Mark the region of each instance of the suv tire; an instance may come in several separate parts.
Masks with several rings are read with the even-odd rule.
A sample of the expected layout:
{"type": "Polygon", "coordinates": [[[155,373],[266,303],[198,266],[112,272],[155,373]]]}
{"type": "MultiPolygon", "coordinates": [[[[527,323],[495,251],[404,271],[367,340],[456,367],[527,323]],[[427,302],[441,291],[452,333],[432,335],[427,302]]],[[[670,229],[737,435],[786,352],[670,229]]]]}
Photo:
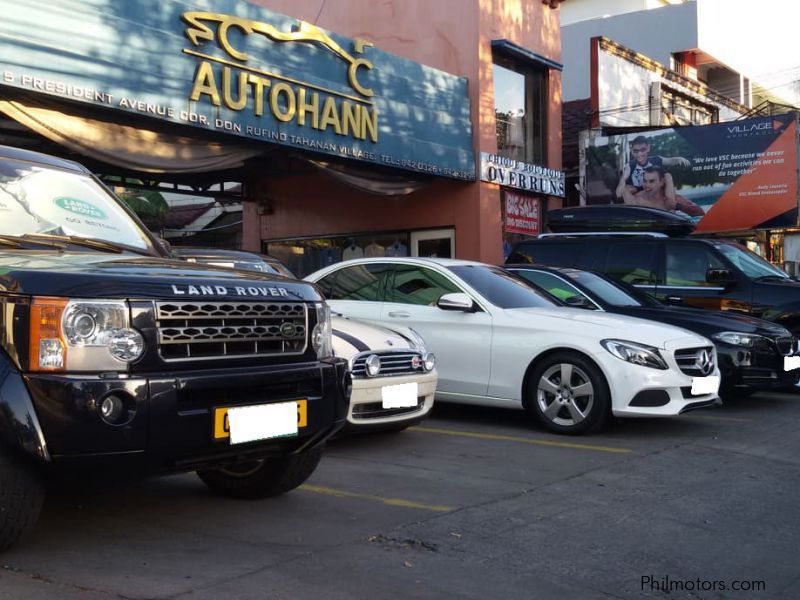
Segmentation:
{"type": "Polygon", "coordinates": [[[596,365],[581,355],[573,352],[558,352],[547,357],[536,365],[527,380],[525,406],[529,413],[546,428],[554,432],[564,434],[584,434],[599,428],[608,418],[610,411],[610,395],[605,377],[596,365]]]}
{"type": "Polygon", "coordinates": [[[223,496],[244,499],[255,499],[279,495],[295,489],[309,478],[319,463],[323,452],[323,446],[318,446],[304,453],[249,462],[218,469],[196,471],[199,477],[213,493],[223,496]]]}
{"type": "Polygon", "coordinates": [[[39,475],[32,467],[16,456],[0,448],[0,553],[14,544],[34,526],[41,511],[45,495],[45,488],[39,475]]]}

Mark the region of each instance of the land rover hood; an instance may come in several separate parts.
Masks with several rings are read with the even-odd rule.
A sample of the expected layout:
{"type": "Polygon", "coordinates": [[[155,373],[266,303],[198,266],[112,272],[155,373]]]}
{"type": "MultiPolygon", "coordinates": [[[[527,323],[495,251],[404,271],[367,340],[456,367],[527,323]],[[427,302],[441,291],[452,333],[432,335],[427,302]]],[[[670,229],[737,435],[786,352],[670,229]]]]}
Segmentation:
{"type": "Polygon", "coordinates": [[[4,252],[0,253],[0,292],[25,295],[97,298],[124,298],[190,300],[251,300],[320,301],[321,297],[314,286],[308,283],[262,273],[239,271],[231,269],[130,254],[35,252],[4,252]]]}

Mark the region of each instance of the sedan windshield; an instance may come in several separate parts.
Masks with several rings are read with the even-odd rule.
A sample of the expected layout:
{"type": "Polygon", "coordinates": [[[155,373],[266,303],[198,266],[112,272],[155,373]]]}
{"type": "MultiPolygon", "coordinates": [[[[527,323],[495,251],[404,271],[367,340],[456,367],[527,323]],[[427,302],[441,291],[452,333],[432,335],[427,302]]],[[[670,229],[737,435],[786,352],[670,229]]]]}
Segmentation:
{"type": "Polygon", "coordinates": [[[785,272],[774,266],[756,254],[738,245],[726,244],[720,244],[716,247],[723,255],[743,272],[748,277],[754,279],[761,277],[787,279],[791,279],[785,272]]]}
{"type": "Polygon", "coordinates": [[[552,307],[558,305],[543,294],[535,290],[517,276],[501,268],[481,265],[461,265],[448,268],[472,287],[488,301],[497,307],[505,309],[539,307],[552,307]]]}
{"type": "Polygon", "coordinates": [[[48,236],[60,236],[53,241],[64,243],[70,240],[91,239],[141,250],[149,250],[151,245],[147,236],[113,196],[88,175],[58,169],[16,160],[0,159],[0,235],[10,237],[36,236],[36,241],[45,241],[48,236]]]}

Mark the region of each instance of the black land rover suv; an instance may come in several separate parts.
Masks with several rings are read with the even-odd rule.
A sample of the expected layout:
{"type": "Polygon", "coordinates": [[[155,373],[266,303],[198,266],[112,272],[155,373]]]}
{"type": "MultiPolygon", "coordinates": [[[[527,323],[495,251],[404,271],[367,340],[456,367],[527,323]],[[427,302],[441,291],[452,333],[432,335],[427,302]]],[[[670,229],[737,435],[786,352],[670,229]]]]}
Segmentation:
{"type": "Polygon", "coordinates": [[[195,470],[213,492],[236,497],[256,498],[290,491],[308,478],[319,462],[324,441],[345,423],[350,383],[345,361],[332,357],[329,309],[312,285],[289,279],[170,260],[134,214],[84,168],[75,163],[32,152],[0,146],[0,551],[12,545],[35,521],[44,497],[42,478],[49,470],[88,465],[94,470],[107,467],[130,474],[195,470]]]}
{"type": "Polygon", "coordinates": [[[800,336],[800,282],[737,243],[723,239],[679,238],[656,234],[565,234],[549,234],[517,244],[506,263],[536,263],[598,271],[630,284],[668,304],[744,313],[779,323],[790,331],[795,337],[800,336]]]}

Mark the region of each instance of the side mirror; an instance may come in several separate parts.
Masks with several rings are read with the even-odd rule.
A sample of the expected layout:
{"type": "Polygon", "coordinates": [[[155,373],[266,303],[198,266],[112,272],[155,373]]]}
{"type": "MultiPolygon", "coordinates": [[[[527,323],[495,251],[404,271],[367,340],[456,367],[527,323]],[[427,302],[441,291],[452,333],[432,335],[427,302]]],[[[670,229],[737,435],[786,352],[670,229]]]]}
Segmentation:
{"type": "Polygon", "coordinates": [[[737,280],[729,269],[717,269],[711,268],[706,271],[706,282],[725,286],[733,283],[737,280]]]}
{"type": "Polygon", "coordinates": [[[563,300],[568,306],[578,308],[593,310],[595,307],[588,299],[583,296],[579,295],[574,295],[563,300]]]}
{"type": "Polygon", "coordinates": [[[438,307],[443,310],[470,312],[475,312],[475,305],[472,299],[467,294],[461,293],[449,293],[441,296],[437,302],[438,307]]]}

